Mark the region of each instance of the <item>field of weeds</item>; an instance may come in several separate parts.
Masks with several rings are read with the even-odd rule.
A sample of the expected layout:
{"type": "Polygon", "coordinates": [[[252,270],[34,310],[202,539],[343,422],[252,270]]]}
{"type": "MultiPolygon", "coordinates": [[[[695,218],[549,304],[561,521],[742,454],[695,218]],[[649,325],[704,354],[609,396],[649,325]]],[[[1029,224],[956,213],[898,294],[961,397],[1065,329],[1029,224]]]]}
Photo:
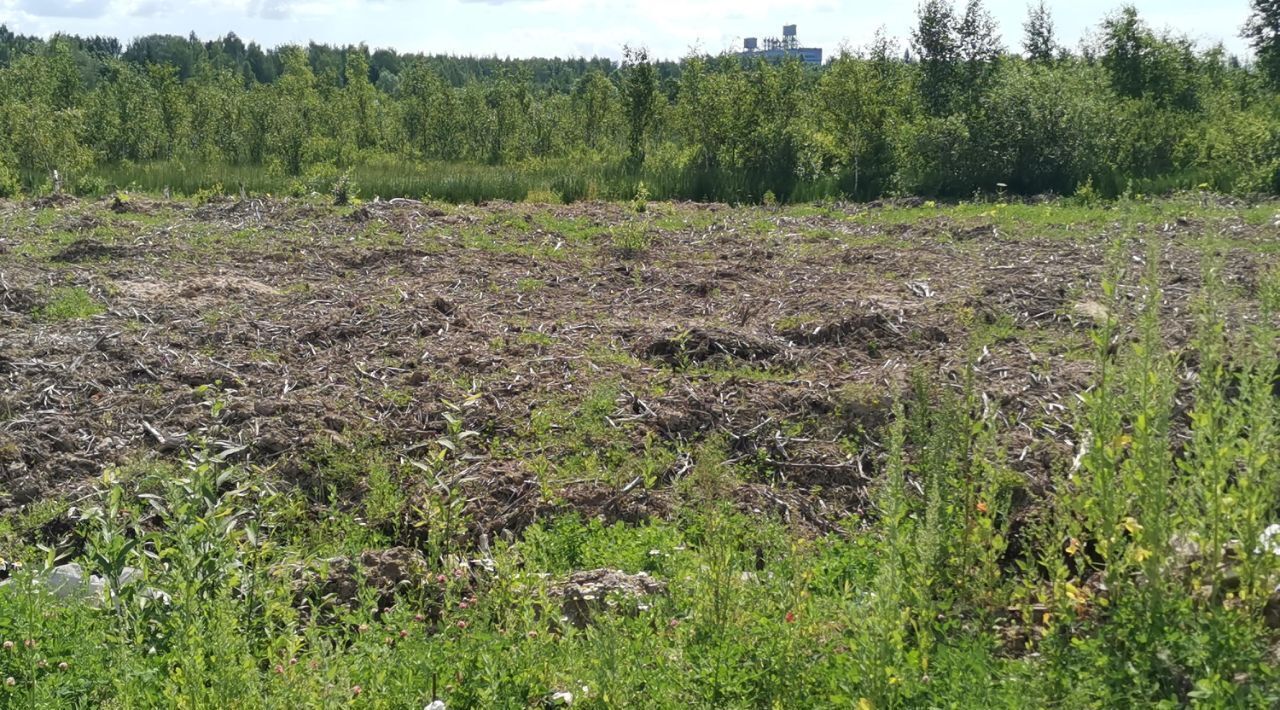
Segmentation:
{"type": "Polygon", "coordinates": [[[0,203],[0,704],[16,706],[419,707],[680,707],[1123,706],[1156,704],[1261,707],[1280,702],[1280,453],[1277,246],[1280,206],[1192,196],[1094,206],[1055,202],[936,205],[924,202],[745,208],[693,203],[456,206],[396,199],[341,208],[292,200],[173,202],[140,197],[0,203]]]}

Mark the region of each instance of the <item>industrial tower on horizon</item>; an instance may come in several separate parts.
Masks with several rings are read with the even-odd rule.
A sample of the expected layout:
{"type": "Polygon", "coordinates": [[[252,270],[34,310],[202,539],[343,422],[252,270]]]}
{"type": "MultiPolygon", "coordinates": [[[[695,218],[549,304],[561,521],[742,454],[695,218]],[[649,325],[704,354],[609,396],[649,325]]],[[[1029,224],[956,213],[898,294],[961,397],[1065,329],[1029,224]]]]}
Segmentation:
{"type": "Polygon", "coordinates": [[[768,61],[779,61],[788,57],[797,57],[806,65],[821,65],[823,61],[823,50],[819,48],[800,47],[797,35],[797,26],[793,24],[783,26],[783,35],[781,39],[770,37],[762,40],[754,37],[749,37],[744,39],[742,56],[752,58],[762,58],[768,61]]]}

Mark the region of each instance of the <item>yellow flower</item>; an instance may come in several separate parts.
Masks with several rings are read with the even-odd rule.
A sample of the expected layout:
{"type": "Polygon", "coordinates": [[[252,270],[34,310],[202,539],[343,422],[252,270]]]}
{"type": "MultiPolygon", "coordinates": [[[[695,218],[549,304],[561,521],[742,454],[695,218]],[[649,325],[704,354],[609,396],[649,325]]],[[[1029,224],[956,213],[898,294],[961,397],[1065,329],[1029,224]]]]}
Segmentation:
{"type": "Polygon", "coordinates": [[[1135,536],[1143,530],[1143,526],[1134,518],[1130,516],[1125,518],[1122,523],[1126,531],[1135,536]]]}

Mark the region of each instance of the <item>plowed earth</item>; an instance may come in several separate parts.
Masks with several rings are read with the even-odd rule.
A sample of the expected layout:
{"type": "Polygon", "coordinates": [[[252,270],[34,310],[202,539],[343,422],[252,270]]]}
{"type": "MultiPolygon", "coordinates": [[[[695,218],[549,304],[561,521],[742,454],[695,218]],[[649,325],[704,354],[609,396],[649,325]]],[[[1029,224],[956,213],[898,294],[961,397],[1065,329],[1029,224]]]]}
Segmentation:
{"type": "MultiPolygon", "coordinates": [[[[446,482],[463,497],[473,534],[517,533],[537,518],[569,510],[627,521],[674,514],[699,465],[733,471],[721,495],[744,511],[781,516],[803,533],[840,531],[863,510],[880,461],[881,426],[914,377],[959,389],[970,375],[976,392],[1001,419],[1008,460],[1025,479],[1028,502],[1046,493],[1056,466],[1069,465],[1076,445],[1072,411],[1092,372],[1089,330],[1106,311],[1099,284],[1108,263],[1121,280],[1121,304],[1139,299],[1138,279],[1150,257],[1159,260],[1171,347],[1182,346],[1206,252],[1219,256],[1227,281],[1249,300],[1278,229],[1245,209],[1219,205],[1194,218],[1179,205],[1148,207],[1139,215],[1094,211],[1083,217],[1052,206],[1024,207],[1020,217],[895,206],[779,209],[657,204],[639,216],[620,204],[446,206],[400,201],[343,209],[273,200],[192,205],[135,199],[130,202],[0,203],[0,509],[15,511],[49,496],[74,497],[109,467],[180,456],[194,446],[207,446],[306,490],[322,487],[327,452],[372,446],[407,463],[438,445],[457,404],[467,438],[446,482]],[[55,318],[53,301],[78,287],[102,312],[55,318]]],[[[427,496],[436,483],[403,477],[400,486],[427,496]]],[[[356,502],[363,493],[358,475],[341,499],[356,502]]]]}

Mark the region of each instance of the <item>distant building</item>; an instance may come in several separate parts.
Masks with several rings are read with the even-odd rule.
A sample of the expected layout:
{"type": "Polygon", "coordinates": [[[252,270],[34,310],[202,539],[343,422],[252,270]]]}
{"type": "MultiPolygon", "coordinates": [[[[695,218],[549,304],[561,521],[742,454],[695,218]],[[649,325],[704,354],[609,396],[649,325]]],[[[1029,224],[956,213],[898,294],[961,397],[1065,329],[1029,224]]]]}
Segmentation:
{"type": "Polygon", "coordinates": [[[797,25],[785,25],[783,29],[783,35],[782,39],[774,38],[766,38],[762,40],[754,37],[749,37],[744,39],[742,56],[748,58],[761,58],[767,61],[780,61],[789,57],[796,57],[806,65],[821,65],[823,61],[823,49],[817,48],[801,47],[797,38],[797,25]]]}

